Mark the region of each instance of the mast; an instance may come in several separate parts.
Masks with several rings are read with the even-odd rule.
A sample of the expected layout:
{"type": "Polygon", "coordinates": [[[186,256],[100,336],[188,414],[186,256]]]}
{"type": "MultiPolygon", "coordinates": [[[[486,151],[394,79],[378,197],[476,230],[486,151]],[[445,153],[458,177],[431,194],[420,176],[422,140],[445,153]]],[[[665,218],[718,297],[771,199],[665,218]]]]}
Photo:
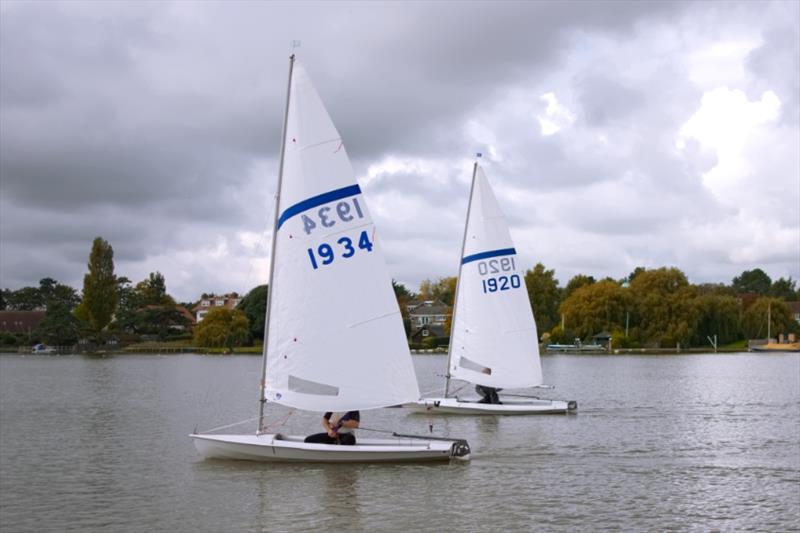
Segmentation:
{"type": "Polygon", "coordinates": [[[260,386],[258,433],[262,433],[266,400],[265,396],[267,357],[269,330],[269,321],[271,314],[271,310],[273,291],[273,284],[275,265],[275,255],[280,205],[280,199],[282,183],[287,129],[293,67],[296,55],[292,54],[289,59],[289,70],[287,86],[285,110],[282,129],[279,165],[273,224],[273,231],[271,241],[271,259],[268,283],[268,297],[263,344],[262,365],[260,386]]]}
{"type": "Polygon", "coordinates": [[[461,275],[463,263],[463,259],[472,203],[478,163],[477,160],[474,164],[471,184],[468,202],[468,208],[466,217],[461,249],[458,262],[459,267],[458,270],[457,281],[453,305],[453,312],[451,322],[450,341],[448,347],[448,353],[446,375],[446,382],[444,396],[446,399],[449,392],[450,378],[450,366],[452,357],[453,345],[453,330],[455,323],[458,299],[459,289],[461,281],[461,275]]]}
{"type": "Polygon", "coordinates": [[[769,301],[768,304],[768,324],[767,339],[767,343],[772,342],[770,341],[771,337],[771,301],[769,301]]]}

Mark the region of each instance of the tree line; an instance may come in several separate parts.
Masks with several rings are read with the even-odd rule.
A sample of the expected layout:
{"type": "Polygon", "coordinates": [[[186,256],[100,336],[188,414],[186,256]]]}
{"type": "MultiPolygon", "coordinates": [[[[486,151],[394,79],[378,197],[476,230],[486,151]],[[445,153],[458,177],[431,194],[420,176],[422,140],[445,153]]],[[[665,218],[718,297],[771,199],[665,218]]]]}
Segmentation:
{"type": "MultiPolygon", "coordinates": [[[[571,342],[576,338],[586,340],[601,332],[611,333],[615,347],[645,347],[702,346],[714,335],[722,345],[746,339],[763,338],[768,333],[800,333],[800,325],[793,319],[787,302],[800,301],[800,292],[791,278],[773,280],[761,269],[746,270],[727,284],[691,284],[683,272],[673,267],[650,269],[639,267],[622,279],[605,278],[600,280],[585,274],[576,275],[561,287],[554,271],[539,263],[525,273],[525,282],[542,342],[571,342]]],[[[123,343],[139,342],[143,339],[190,340],[197,346],[231,348],[260,342],[263,338],[268,288],[265,284],[255,287],[241,300],[236,309],[212,308],[201,323],[190,332],[186,329],[191,321],[186,315],[194,309],[195,303],[178,303],[167,293],[166,280],[160,272],[154,272],[136,284],[114,272],[113,249],[107,241],[98,236],[93,242],[81,293],[51,278],[40,279],[39,286],[0,290],[0,310],[46,310],[38,329],[28,337],[6,333],[0,337],[0,343],[9,345],[43,341],[52,345],[74,345],[80,340],[97,345],[113,339],[123,343]]],[[[411,326],[407,305],[413,300],[434,300],[452,307],[455,298],[456,277],[422,281],[417,293],[397,281],[392,282],[408,336],[411,326]]],[[[449,318],[444,329],[449,334],[449,318]]]]}
{"type": "MultiPolygon", "coordinates": [[[[539,263],[525,272],[525,281],[540,337],[543,342],[572,343],[576,338],[585,341],[602,332],[611,334],[614,346],[631,348],[646,347],[703,346],[715,335],[720,346],[747,339],[765,338],[769,330],[774,336],[780,333],[800,333],[800,325],[794,319],[787,303],[800,300],[795,280],[782,278],[773,281],[761,268],[745,271],[727,284],[718,283],[692,284],[680,269],[672,267],[649,269],[639,267],[622,279],[605,278],[597,281],[593,276],[581,274],[572,277],[562,288],[553,270],[539,263]]],[[[456,277],[445,277],[434,281],[425,279],[416,298],[423,300],[438,300],[453,305],[456,277]]],[[[449,333],[449,321],[444,328],[449,333]]]]}

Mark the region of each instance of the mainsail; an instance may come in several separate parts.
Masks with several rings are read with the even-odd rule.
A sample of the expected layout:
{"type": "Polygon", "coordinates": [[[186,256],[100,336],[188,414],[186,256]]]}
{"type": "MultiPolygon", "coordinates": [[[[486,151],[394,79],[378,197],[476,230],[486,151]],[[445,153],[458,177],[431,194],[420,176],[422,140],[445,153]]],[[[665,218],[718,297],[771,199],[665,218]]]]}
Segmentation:
{"type": "Polygon", "coordinates": [[[278,204],[279,213],[272,259],[274,264],[268,325],[265,395],[267,400],[306,410],[339,411],[382,407],[419,399],[419,391],[398,306],[370,214],[339,134],[303,68],[295,63],[289,90],[288,115],[285,136],[283,177],[278,204]]]}
{"type": "Polygon", "coordinates": [[[450,347],[450,377],[492,387],[513,388],[536,386],[543,383],[536,326],[518,257],[509,232],[508,225],[482,169],[476,166],[465,236],[450,347]]]}

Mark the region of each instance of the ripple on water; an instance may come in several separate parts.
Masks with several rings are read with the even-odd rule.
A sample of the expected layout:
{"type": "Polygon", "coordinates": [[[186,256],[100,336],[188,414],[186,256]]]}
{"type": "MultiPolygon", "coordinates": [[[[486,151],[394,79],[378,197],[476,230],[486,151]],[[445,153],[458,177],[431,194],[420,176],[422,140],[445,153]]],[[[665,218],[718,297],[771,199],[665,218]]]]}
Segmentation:
{"type": "MultiPolygon", "coordinates": [[[[408,416],[396,409],[362,412],[370,427],[426,432],[430,421],[437,433],[467,438],[473,448],[473,462],[436,465],[275,465],[199,460],[187,435],[196,425],[211,427],[254,416],[252,385],[261,360],[251,357],[208,358],[188,355],[164,358],[128,357],[102,359],[0,357],[0,523],[7,531],[164,531],[177,532],[341,530],[358,531],[507,531],[648,530],[728,531],[749,530],[787,531],[800,529],[800,382],[800,356],[546,357],[542,360],[547,381],[559,385],[552,397],[579,400],[580,412],[573,416],[474,418],[408,416]]],[[[415,357],[421,390],[439,389],[444,357],[415,357]]],[[[295,413],[281,432],[316,432],[320,413],[295,413]]],[[[287,414],[277,407],[276,421],[287,414]]]]}

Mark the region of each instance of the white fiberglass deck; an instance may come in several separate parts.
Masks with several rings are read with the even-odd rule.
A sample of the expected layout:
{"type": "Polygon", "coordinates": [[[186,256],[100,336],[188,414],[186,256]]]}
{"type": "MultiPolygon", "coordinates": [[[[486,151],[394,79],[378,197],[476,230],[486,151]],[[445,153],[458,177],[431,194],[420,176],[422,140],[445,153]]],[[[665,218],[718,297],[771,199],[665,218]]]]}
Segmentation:
{"type": "Polygon", "coordinates": [[[283,436],[278,434],[244,435],[190,434],[199,453],[206,459],[229,459],[274,462],[386,462],[447,461],[451,459],[469,460],[469,448],[466,441],[400,437],[381,439],[359,438],[356,445],[338,445],[305,443],[303,436],[283,436]]]}
{"type": "Polygon", "coordinates": [[[510,400],[503,399],[503,403],[497,404],[480,403],[476,400],[464,400],[456,398],[426,398],[412,403],[404,404],[403,407],[411,409],[414,413],[435,414],[474,415],[522,415],[545,414],[565,414],[577,410],[577,404],[573,401],[548,400],[540,399],[528,399],[524,401],[510,400]]]}

